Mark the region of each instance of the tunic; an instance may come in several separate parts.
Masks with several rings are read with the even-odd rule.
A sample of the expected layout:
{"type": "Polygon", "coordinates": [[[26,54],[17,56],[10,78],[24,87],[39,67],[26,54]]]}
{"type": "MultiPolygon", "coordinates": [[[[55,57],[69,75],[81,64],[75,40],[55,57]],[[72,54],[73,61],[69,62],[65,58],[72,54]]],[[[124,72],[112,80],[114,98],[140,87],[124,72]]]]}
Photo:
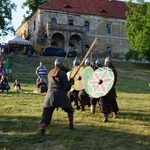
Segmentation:
{"type": "Polygon", "coordinates": [[[71,103],[67,95],[67,91],[69,91],[71,87],[71,85],[69,81],[68,80],[67,76],[65,72],[58,68],[55,68],[51,70],[48,75],[48,89],[44,102],[44,108],[52,107],[71,108],[71,103]]]}

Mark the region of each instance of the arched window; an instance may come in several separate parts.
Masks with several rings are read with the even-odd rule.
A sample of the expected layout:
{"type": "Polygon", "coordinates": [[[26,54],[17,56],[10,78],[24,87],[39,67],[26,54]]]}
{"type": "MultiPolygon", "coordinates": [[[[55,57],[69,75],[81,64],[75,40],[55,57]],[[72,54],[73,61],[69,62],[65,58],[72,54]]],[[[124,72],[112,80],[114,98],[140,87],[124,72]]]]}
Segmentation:
{"type": "Polygon", "coordinates": [[[75,46],[71,43],[69,43],[69,47],[73,47],[75,46]]]}
{"type": "Polygon", "coordinates": [[[51,23],[53,24],[57,24],[57,19],[54,17],[51,18],[51,23]]]}
{"type": "Polygon", "coordinates": [[[36,21],[34,19],[34,30],[36,30],[36,21]]]}
{"type": "Polygon", "coordinates": [[[106,24],[106,34],[111,34],[111,24],[106,24]]]}
{"type": "Polygon", "coordinates": [[[112,50],[111,46],[106,46],[106,50],[107,56],[112,57],[112,50]]]}
{"type": "Polygon", "coordinates": [[[68,21],[68,25],[73,25],[74,24],[72,19],[69,19],[68,21]]]}
{"type": "Polygon", "coordinates": [[[85,44],[85,50],[88,51],[90,47],[88,44],[85,44]]]}
{"type": "Polygon", "coordinates": [[[91,30],[89,28],[89,23],[90,22],[86,21],[84,23],[85,30],[87,31],[91,30]]]}

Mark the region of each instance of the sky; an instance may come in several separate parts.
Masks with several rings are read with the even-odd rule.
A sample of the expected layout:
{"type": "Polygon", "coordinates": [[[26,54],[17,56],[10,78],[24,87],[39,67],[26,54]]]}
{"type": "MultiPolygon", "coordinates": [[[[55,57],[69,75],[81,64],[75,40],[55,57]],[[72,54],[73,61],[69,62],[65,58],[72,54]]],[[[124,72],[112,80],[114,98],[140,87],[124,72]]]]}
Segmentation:
{"type": "MultiPolygon", "coordinates": [[[[26,14],[26,9],[22,9],[21,7],[22,3],[26,1],[27,0],[11,0],[11,2],[16,4],[17,6],[16,11],[13,11],[12,14],[12,19],[13,17],[12,22],[12,27],[13,25],[15,30],[20,26],[23,19],[23,15],[26,14]]],[[[13,39],[14,38],[16,37],[11,34],[8,35],[8,36],[1,39],[0,38],[0,43],[7,43],[8,41],[13,39]]]]}
{"type": "MultiPolygon", "coordinates": [[[[15,30],[20,26],[23,19],[23,15],[26,14],[26,9],[22,9],[21,7],[22,3],[26,1],[27,0],[11,0],[11,2],[15,3],[17,6],[16,11],[13,11],[12,16],[13,20],[12,18],[12,27],[13,25],[15,30]]],[[[8,35],[8,36],[1,39],[0,38],[0,43],[7,43],[8,41],[13,39],[14,38],[16,37],[11,34],[8,35]]],[[[150,2],[150,0],[144,0],[149,2],[150,2]]]]}

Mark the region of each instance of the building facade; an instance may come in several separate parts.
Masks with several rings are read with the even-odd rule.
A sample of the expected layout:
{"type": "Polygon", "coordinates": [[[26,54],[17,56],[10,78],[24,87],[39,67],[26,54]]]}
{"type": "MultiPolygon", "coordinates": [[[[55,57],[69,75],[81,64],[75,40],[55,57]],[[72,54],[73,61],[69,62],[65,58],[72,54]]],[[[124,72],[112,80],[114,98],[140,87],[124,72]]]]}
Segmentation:
{"type": "Polygon", "coordinates": [[[96,45],[93,50],[93,55],[103,57],[110,56],[114,58],[119,58],[123,57],[125,53],[129,50],[129,45],[128,40],[126,36],[126,31],[124,26],[125,22],[125,14],[128,9],[125,3],[120,1],[112,0],[67,0],[51,0],[46,3],[40,6],[34,14],[23,24],[17,29],[16,33],[26,39],[31,41],[34,45],[41,45],[47,47],[53,46],[61,48],[67,52],[68,48],[72,51],[76,51],[80,54],[85,54],[89,48],[95,38],[99,38],[99,42],[96,45]]]}

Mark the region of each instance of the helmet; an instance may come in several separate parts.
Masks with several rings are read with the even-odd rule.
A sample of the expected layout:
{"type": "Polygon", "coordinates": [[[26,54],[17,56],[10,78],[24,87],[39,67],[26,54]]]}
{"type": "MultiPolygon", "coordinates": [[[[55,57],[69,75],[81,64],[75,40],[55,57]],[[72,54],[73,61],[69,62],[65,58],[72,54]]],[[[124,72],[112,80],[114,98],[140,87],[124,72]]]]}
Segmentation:
{"type": "Polygon", "coordinates": [[[54,63],[55,68],[62,68],[64,66],[62,61],[60,59],[56,59],[54,63]]]}
{"type": "Polygon", "coordinates": [[[106,57],[105,59],[104,66],[109,66],[107,65],[112,64],[112,60],[111,57],[106,57]]]}
{"type": "Polygon", "coordinates": [[[98,67],[102,67],[102,62],[100,58],[99,58],[95,61],[95,65],[98,67]]]}
{"type": "Polygon", "coordinates": [[[80,64],[80,60],[76,58],[75,59],[73,62],[73,66],[79,66],[80,64]]]}
{"type": "Polygon", "coordinates": [[[91,63],[91,59],[90,58],[86,58],[85,62],[85,66],[89,66],[91,63]]]}

